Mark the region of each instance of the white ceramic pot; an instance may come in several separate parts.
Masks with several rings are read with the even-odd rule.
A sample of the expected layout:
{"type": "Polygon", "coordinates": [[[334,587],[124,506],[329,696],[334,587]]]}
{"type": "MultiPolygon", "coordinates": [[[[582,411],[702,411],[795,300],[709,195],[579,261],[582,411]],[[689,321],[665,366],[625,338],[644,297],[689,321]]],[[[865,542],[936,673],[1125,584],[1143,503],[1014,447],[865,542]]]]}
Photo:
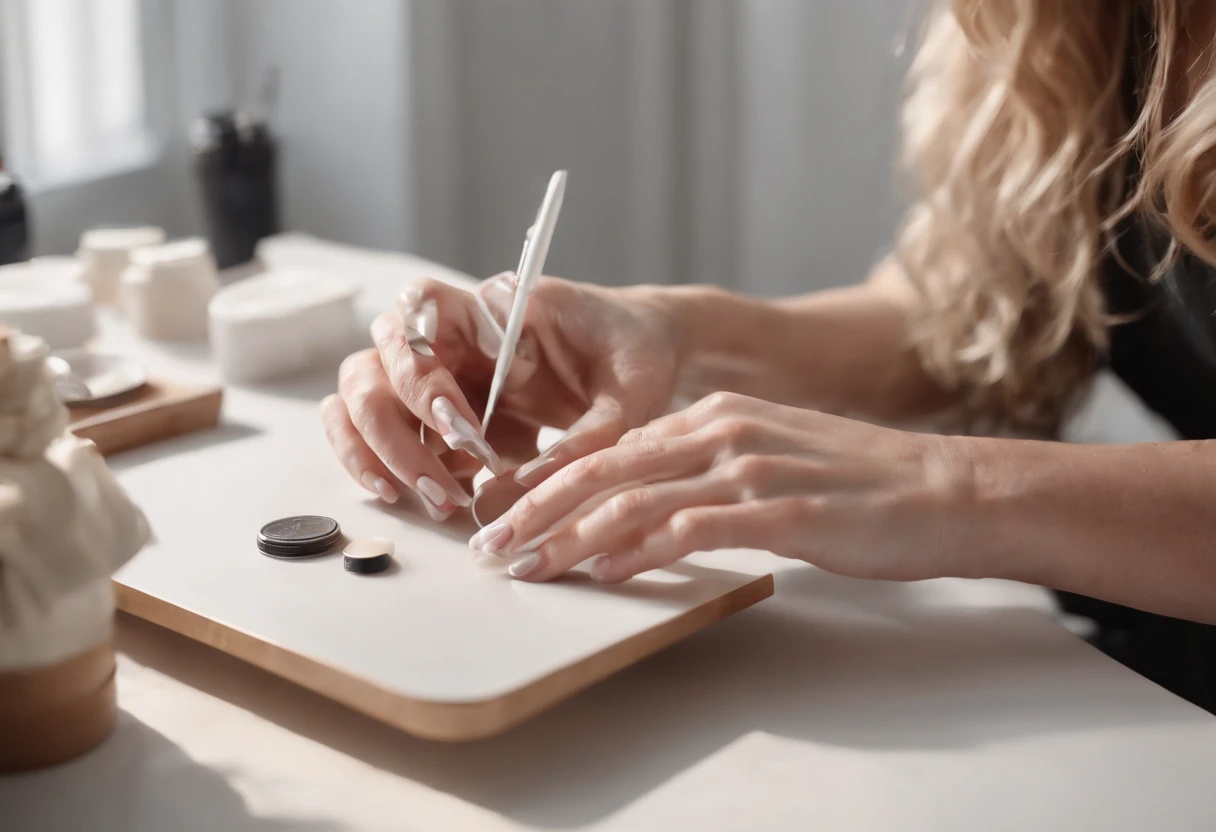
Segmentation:
{"type": "Polygon", "coordinates": [[[47,345],[36,337],[0,329],[0,501],[0,739],[0,773],[62,762],[96,745],[110,732],[115,718],[114,655],[111,643],[114,603],[110,575],[137,552],[150,536],[147,521],[122,490],[92,443],[66,432],[68,413],[55,396],[51,377],[45,366],[47,345]]]}
{"type": "Polygon", "coordinates": [[[130,264],[123,272],[121,282],[122,307],[133,328],[142,336],[153,340],[172,341],[205,339],[208,329],[208,303],[219,287],[216,266],[208,243],[203,238],[188,238],[159,245],[134,249],[129,253],[130,264]]]}
{"type": "Polygon", "coordinates": [[[235,382],[253,382],[306,371],[339,359],[352,350],[357,342],[358,328],[354,304],[358,289],[348,282],[323,272],[300,269],[279,269],[250,278],[222,289],[212,298],[209,308],[211,342],[214,356],[225,378],[235,382]]]}
{"type": "Polygon", "coordinates": [[[0,267],[0,323],[41,338],[54,350],[80,347],[97,333],[91,290],[81,280],[82,266],[73,258],[61,257],[48,257],[0,267]]]}
{"type": "Polygon", "coordinates": [[[136,248],[162,244],[165,239],[165,231],[159,227],[145,226],[125,228],[101,228],[88,230],[82,234],[77,254],[83,268],[83,278],[92,291],[96,301],[105,304],[118,304],[121,275],[128,265],[130,252],[136,248]]]}

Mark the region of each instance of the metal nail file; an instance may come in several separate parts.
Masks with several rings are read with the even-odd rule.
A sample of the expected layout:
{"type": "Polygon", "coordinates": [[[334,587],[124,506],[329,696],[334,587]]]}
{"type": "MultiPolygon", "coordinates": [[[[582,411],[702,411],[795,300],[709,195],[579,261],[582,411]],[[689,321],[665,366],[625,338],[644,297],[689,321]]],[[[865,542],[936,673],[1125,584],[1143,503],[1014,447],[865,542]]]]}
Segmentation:
{"type": "Polygon", "coordinates": [[[568,173],[563,170],[553,173],[535,222],[528,230],[518,272],[518,282],[511,310],[503,334],[482,422],[483,436],[505,383],[523,328],[528,303],[539,282],[562,203],[568,173]]]}

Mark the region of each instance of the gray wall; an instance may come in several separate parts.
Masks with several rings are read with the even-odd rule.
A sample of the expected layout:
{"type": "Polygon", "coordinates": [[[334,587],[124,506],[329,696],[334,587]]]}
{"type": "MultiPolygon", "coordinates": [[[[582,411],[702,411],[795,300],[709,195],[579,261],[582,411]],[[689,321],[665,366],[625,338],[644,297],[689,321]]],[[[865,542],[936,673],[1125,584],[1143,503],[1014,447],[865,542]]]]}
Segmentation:
{"type": "Polygon", "coordinates": [[[479,275],[514,266],[523,234],[552,169],[568,167],[571,185],[550,261],[550,271],[604,283],[700,281],[723,283],[766,295],[857,281],[886,246],[899,211],[891,190],[895,111],[904,63],[895,50],[909,23],[909,0],[563,0],[209,0],[147,0],[158,128],[164,135],[166,156],[153,168],[34,197],[39,251],[71,251],[82,228],[95,223],[158,222],[176,233],[198,231],[200,218],[185,139],[188,122],[201,111],[252,97],[267,65],[279,66],[283,82],[274,125],[281,140],[284,226],[352,244],[418,251],[479,275]]]}
{"type": "Polygon", "coordinates": [[[281,72],[280,99],[272,122],[282,140],[281,193],[285,227],[358,245],[398,250],[411,248],[414,242],[411,191],[412,148],[407,113],[411,80],[409,56],[409,3],[390,0],[248,0],[239,6],[241,22],[233,36],[239,70],[238,93],[243,101],[253,97],[267,66],[276,65],[281,72]]]}
{"type": "Polygon", "coordinates": [[[899,93],[907,61],[898,48],[910,27],[910,3],[887,0],[852,0],[848,3],[795,0],[753,0],[741,5],[741,106],[739,252],[739,287],[768,296],[858,281],[887,249],[902,208],[893,191],[899,93]]]}
{"type": "Polygon", "coordinates": [[[549,264],[553,272],[606,283],[699,281],[718,282],[767,295],[858,281],[887,247],[900,210],[892,190],[896,113],[906,60],[896,52],[910,26],[911,3],[870,0],[806,2],[802,0],[664,0],[569,0],[558,5],[534,0],[418,0],[419,36],[425,31],[426,51],[416,72],[422,89],[418,130],[424,171],[419,182],[420,251],[481,275],[510,266],[549,171],[568,166],[571,186],[549,264]],[[424,172],[439,157],[434,178],[424,172]]]}
{"type": "Polygon", "coordinates": [[[145,0],[151,112],[164,154],[149,167],[32,195],[37,253],[66,253],[74,250],[81,230],[96,224],[156,223],[175,235],[201,232],[201,213],[191,172],[187,139],[190,122],[207,109],[228,106],[252,97],[268,64],[282,69],[281,97],[273,122],[283,140],[281,169],[284,226],[355,244],[388,249],[412,248],[415,224],[411,207],[412,150],[407,120],[409,101],[409,4],[392,0],[210,0],[204,4],[183,0],[145,0]]]}

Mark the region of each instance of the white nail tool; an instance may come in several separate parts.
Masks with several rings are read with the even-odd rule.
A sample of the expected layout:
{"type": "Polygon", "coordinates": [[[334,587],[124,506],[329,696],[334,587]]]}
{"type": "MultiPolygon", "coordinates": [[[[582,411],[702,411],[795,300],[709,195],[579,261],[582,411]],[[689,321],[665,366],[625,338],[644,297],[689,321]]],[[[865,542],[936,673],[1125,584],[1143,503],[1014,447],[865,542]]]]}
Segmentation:
{"type": "Polygon", "coordinates": [[[534,224],[528,229],[518,271],[518,281],[511,310],[503,334],[482,422],[483,435],[488,425],[508,374],[523,328],[528,303],[539,282],[562,204],[568,172],[561,170],[553,174],[534,224]]]}

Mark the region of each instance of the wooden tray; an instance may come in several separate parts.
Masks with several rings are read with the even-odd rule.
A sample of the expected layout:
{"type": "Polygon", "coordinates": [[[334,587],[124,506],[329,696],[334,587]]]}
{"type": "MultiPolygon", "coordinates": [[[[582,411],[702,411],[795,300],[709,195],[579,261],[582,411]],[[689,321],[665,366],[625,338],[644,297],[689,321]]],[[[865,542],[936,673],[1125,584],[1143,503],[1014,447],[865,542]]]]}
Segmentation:
{"type": "MultiPolygon", "coordinates": [[[[583,688],[773,593],[772,576],[743,574],[683,564],[611,587],[594,584],[584,572],[547,585],[511,581],[499,559],[471,554],[466,542],[474,527],[466,516],[438,526],[406,500],[392,507],[378,503],[350,481],[327,446],[315,403],[232,391],[225,413],[247,430],[203,447],[165,445],[125,455],[119,481],[151,521],[156,540],[115,575],[119,608],[238,657],[407,732],[436,740],[471,740],[499,733],[583,688]],[[396,542],[396,563],[386,574],[362,576],[344,572],[340,551],[296,561],[275,560],[259,553],[255,540],[260,527],[271,520],[300,513],[335,517],[348,537],[386,537],[396,542]]],[[[605,713],[605,720],[629,715],[605,713]]]]}
{"type": "Polygon", "coordinates": [[[102,408],[79,406],[69,408],[70,429],[77,436],[92,440],[104,456],[172,437],[216,427],[218,423],[223,397],[223,388],[189,386],[161,380],[150,380],[146,385],[111,406],[102,408]]]}

